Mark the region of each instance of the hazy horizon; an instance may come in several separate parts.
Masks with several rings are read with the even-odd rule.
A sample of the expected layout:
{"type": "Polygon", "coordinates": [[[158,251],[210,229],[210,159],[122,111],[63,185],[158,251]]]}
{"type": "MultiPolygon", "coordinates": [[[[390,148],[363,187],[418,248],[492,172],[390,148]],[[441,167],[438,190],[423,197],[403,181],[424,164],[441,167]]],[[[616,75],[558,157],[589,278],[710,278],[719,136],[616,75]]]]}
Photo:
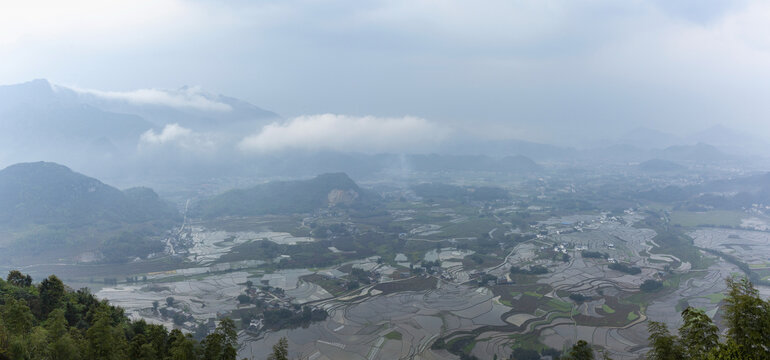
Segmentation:
{"type": "MultiPolygon", "coordinates": [[[[41,77],[60,85],[115,94],[196,86],[211,92],[239,98],[292,119],[334,114],[348,119],[421,119],[439,129],[471,134],[484,138],[517,139],[577,146],[614,138],[641,126],[683,135],[721,124],[768,140],[770,108],[764,100],[770,92],[770,49],[768,43],[770,6],[760,1],[716,2],[567,2],[410,2],[235,2],[222,6],[216,2],[175,0],[120,2],[109,5],[82,0],[68,3],[36,1],[8,6],[0,17],[0,84],[14,84],[41,77]]],[[[348,126],[350,121],[336,121],[333,126],[348,126]]]]}

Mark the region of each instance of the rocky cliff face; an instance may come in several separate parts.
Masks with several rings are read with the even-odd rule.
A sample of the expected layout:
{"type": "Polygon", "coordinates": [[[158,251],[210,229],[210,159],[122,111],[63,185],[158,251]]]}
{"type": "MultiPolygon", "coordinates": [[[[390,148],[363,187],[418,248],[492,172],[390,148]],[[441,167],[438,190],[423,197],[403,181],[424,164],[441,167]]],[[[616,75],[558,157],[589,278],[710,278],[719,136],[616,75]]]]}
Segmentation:
{"type": "Polygon", "coordinates": [[[359,193],[352,189],[344,190],[338,189],[334,189],[329,192],[327,197],[329,206],[335,206],[341,204],[349,205],[359,198],[359,193]]]}

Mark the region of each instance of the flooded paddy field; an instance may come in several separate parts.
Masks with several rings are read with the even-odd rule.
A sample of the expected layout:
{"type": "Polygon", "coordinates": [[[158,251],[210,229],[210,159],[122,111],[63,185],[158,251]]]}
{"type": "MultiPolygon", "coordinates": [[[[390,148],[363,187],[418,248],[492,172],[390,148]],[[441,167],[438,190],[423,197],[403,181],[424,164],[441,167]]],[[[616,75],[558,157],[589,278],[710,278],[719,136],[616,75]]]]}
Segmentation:
{"type": "Polygon", "coordinates": [[[429,348],[431,344],[439,335],[451,331],[462,331],[488,325],[498,326],[506,324],[500,319],[510,308],[492,300],[493,294],[486,288],[470,288],[466,286],[443,282],[439,282],[435,289],[419,291],[401,291],[394,293],[371,296],[351,302],[332,300],[322,303],[330,314],[329,320],[314,324],[305,329],[285,330],[266,334],[260,338],[253,338],[245,334],[240,338],[244,343],[238,356],[249,356],[266,353],[280,337],[285,336],[289,340],[291,356],[314,359],[392,359],[422,357],[427,358],[447,358],[444,352],[438,354],[429,348]]]}
{"type": "Polygon", "coordinates": [[[107,299],[113,304],[123,307],[129,317],[136,319],[143,318],[150,322],[163,323],[171,327],[175,326],[170,320],[160,316],[153,308],[153,302],[158,302],[165,305],[167,298],[172,297],[174,301],[174,308],[182,309],[187,314],[200,321],[206,321],[211,318],[215,318],[237,308],[236,297],[243,292],[243,285],[247,280],[249,273],[245,272],[230,272],[218,274],[205,274],[185,279],[167,279],[170,281],[147,284],[124,285],[105,287],[96,293],[98,297],[107,299]]]}
{"type": "MultiPolygon", "coordinates": [[[[153,301],[164,303],[167,297],[174,297],[177,307],[198,323],[248,310],[250,305],[238,305],[237,295],[243,294],[246,282],[283,289],[291,304],[307,304],[328,310],[328,319],[299,328],[274,331],[241,331],[239,357],[261,358],[281,336],[288,338],[291,356],[303,359],[445,359],[458,357],[442,349],[430,349],[434,341],[468,341],[465,350],[481,359],[509,357],[515,347],[525,345],[562,350],[583,339],[617,359],[636,359],[646,352],[648,320],[663,321],[673,330],[681,324],[679,313],[687,306],[699,307],[718,320],[725,278],[740,272],[737,267],[711,255],[707,266],[695,267],[671,254],[658,252],[657,231],[635,225],[644,217],[631,213],[610,217],[603,213],[548,218],[537,223],[537,231],[512,242],[507,237],[521,235],[502,219],[431,208],[427,216],[419,211],[402,211],[403,230],[397,237],[408,246],[386,253],[348,258],[323,268],[281,268],[279,254],[257,260],[251,252],[265,240],[283,246],[311,246],[323,241],[290,230],[288,225],[274,232],[265,224],[250,228],[247,224],[217,228],[191,227],[192,245],[178,255],[184,259],[183,265],[150,272],[133,272],[147,277],[147,282],[104,287],[96,294],[126,308],[129,316],[177,327],[170,318],[153,311],[153,301]],[[639,287],[646,279],[663,282],[663,291],[645,295],[639,287]],[[514,275],[509,271],[513,266],[526,270],[538,265],[547,269],[547,274],[514,275]],[[372,276],[358,287],[347,287],[353,269],[372,276]],[[471,233],[456,232],[452,226],[472,223],[478,227],[471,233]],[[627,273],[609,267],[618,262],[638,269],[637,273],[627,273]],[[486,248],[467,248],[481,238],[496,241],[486,248]],[[572,300],[573,293],[586,297],[583,301],[572,300]],[[600,257],[584,256],[584,252],[601,253],[600,257]],[[422,265],[439,260],[440,266],[422,265]],[[488,275],[498,280],[478,280],[488,275]],[[409,272],[418,266],[422,272],[409,272]]],[[[746,257],[754,269],[761,271],[770,264],[767,254],[768,233],[754,231],[700,228],[689,233],[700,247],[717,247],[726,253],[746,257]]],[[[356,226],[345,222],[346,231],[356,234],[356,226]]],[[[342,253],[346,249],[335,247],[329,251],[342,253]]]]}
{"type": "Polygon", "coordinates": [[[764,268],[770,268],[770,232],[732,229],[708,228],[694,230],[690,235],[694,240],[696,246],[717,250],[723,253],[736,256],[753,268],[761,269],[764,268]]]}
{"type": "MultiPolygon", "coordinates": [[[[502,318],[509,326],[493,326],[481,328],[482,332],[472,331],[471,354],[481,358],[490,358],[495,355],[507,357],[518,342],[530,346],[535,343],[561,350],[582,339],[606,351],[615,359],[637,359],[647,351],[647,322],[651,320],[664,322],[673,330],[681,325],[680,312],[689,305],[705,310],[712,317],[716,316],[726,287],[724,279],[739,272],[736,266],[704,253],[710,265],[704,269],[692,270],[689,264],[670,254],[653,254],[649,252],[659,246],[654,241],[656,231],[632,226],[640,217],[626,216],[620,221],[595,221],[580,231],[557,232],[530,242],[517,245],[502,265],[488,269],[493,275],[504,275],[511,266],[541,265],[547,267],[550,273],[527,280],[531,285],[517,284],[495,287],[496,300],[512,309],[502,318]],[[554,244],[569,244],[564,251],[571,256],[568,261],[555,261],[536,255],[554,244]],[[664,290],[649,294],[640,291],[640,286],[646,279],[662,279],[665,272],[664,290]],[[608,268],[613,258],[638,268],[640,273],[630,274],[608,268]],[[578,249],[606,253],[606,258],[585,258],[578,249]],[[567,297],[576,292],[588,299],[579,303],[567,297]]],[[[570,221],[593,221],[587,217],[570,219],[570,221]]],[[[565,226],[564,221],[554,221],[548,223],[565,226]]]]}

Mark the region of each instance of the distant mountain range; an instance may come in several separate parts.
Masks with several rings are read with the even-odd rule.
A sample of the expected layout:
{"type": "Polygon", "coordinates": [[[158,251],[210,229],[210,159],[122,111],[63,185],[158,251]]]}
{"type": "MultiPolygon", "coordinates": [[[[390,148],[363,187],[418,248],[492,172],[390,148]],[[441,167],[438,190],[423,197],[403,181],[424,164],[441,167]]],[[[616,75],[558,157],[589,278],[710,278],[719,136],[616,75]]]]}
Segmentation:
{"type": "Polygon", "coordinates": [[[238,141],[281,119],[279,115],[244,101],[223,95],[212,94],[195,87],[184,87],[174,90],[149,89],[121,92],[80,89],[52,84],[45,80],[35,80],[25,83],[0,87],[0,166],[21,162],[50,161],[66,164],[112,182],[158,184],[177,177],[197,181],[216,177],[304,177],[321,173],[344,172],[356,178],[375,178],[383,174],[405,174],[409,172],[478,171],[524,175],[540,173],[552,165],[594,165],[638,163],[654,159],[673,161],[687,167],[693,164],[723,164],[737,161],[739,156],[750,154],[765,155],[770,147],[753,137],[719,126],[683,137],[645,128],[638,128],[614,140],[608,140],[591,148],[581,149],[514,139],[490,140],[460,135],[437,145],[433,154],[366,154],[326,151],[289,151],[277,153],[246,154],[237,148],[238,141]]]}
{"type": "Polygon", "coordinates": [[[672,147],[707,144],[725,153],[744,156],[761,154],[770,150],[770,143],[751,135],[739,132],[722,125],[715,125],[704,130],[698,131],[684,136],[680,136],[648,128],[640,127],[620,136],[614,143],[624,145],[630,145],[640,149],[649,150],[660,150],[672,147]]]}
{"type": "Polygon", "coordinates": [[[645,191],[640,193],[641,197],[654,201],[663,201],[675,203],[678,208],[694,211],[700,211],[716,209],[741,210],[750,208],[755,205],[770,206],[770,173],[710,181],[701,184],[686,186],[669,186],[662,188],[645,191]]]}
{"type": "Polygon", "coordinates": [[[157,166],[164,167],[184,160],[185,155],[177,152],[204,151],[207,139],[195,134],[203,133],[227,141],[229,137],[251,133],[280,117],[276,114],[240,100],[220,95],[213,95],[196,88],[183,87],[177,90],[140,90],[132,92],[107,92],[75,89],[53,84],[41,79],[20,84],[0,86],[0,124],[3,130],[0,134],[0,164],[43,160],[58,162],[99,171],[116,165],[148,167],[140,162],[160,161],[157,166]],[[164,155],[153,151],[142,158],[140,153],[142,140],[153,139],[156,143],[177,140],[182,136],[195,138],[176,152],[164,155]],[[166,126],[176,124],[175,132],[162,133],[166,126]],[[144,136],[149,130],[154,137],[144,136]]]}
{"type": "Polygon", "coordinates": [[[89,90],[71,90],[65,87],[55,86],[57,92],[67,93],[69,97],[74,95],[77,100],[81,102],[109,112],[133,114],[139,116],[160,128],[168,124],[176,123],[184,127],[202,131],[220,131],[224,128],[230,128],[246,122],[250,132],[273,120],[282,118],[277,114],[261,108],[242,100],[222,95],[217,95],[206,92],[196,87],[184,86],[175,90],[141,90],[134,92],[120,93],[89,90]]]}

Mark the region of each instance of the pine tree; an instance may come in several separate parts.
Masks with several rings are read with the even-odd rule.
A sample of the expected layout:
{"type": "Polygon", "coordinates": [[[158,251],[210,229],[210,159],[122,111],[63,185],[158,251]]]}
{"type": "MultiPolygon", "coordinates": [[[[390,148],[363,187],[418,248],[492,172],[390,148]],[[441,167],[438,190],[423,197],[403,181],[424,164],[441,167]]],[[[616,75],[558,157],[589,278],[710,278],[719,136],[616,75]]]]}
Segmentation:
{"type": "Polygon", "coordinates": [[[770,314],[770,304],[759,297],[759,293],[749,280],[745,278],[739,280],[727,279],[729,291],[724,308],[724,317],[729,326],[728,337],[735,342],[735,345],[743,351],[747,357],[758,359],[765,359],[770,358],[770,314]]]}
{"type": "Polygon", "coordinates": [[[666,325],[660,322],[650,321],[648,325],[649,339],[652,349],[647,355],[647,360],[669,360],[684,359],[684,352],[677,337],[673,335],[671,335],[666,325]]]}
{"type": "Polygon", "coordinates": [[[49,313],[60,305],[65,294],[65,290],[64,285],[60,279],[54,275],[51,275],[40,283],[39,289],[42,315],[43,318],[47,317],[49,313]]]}
{"type": "Polygon", "coordinates": [[[2,319],[6,329],[11,335],[20,336],[28,334],[32,329],[34,317],[31,312],[30,309],[24,301],[13,299],[9,299],[2,309],[2,319]]]}
{"type": "Polygon", "coordinates": [[[274,344],[272,348],[273,350],[272,354],[268,358],[268,360],[288,360],[288,341],[285,337],[281,337],[276,344],[274,344]]]}
{"type": "Polygon", "coordinates": [[[86,336],[88,343],[88,359],[102,359],[107,360],[120,359],[124,358],[123,353],[124,343],[125,339],[121,336],[120,332],[112,327],[112,319],[109,312],[109,308],[104,305],[97,309],[94,315],[94,323],[86,332],[86,336]]]}
{"type": "Polygon", "coordinates": [[[28,287],[32,285],[32,279],[30,275],[25,275],[17,270],[13,270],[9,272],[7,277],[7,281],[12,285],[20,287],[28,287]]]}
{"type": "Polygon", "coordinates": [[[680,336],[682,345],[684,346],[687,357],[691,359],[704,359],[719,343],[718,328],[713,323],[711,319],[702,310],[689,307],[683,311],[681,315],[684,321],[683,325],[679,329],[680,336]]]}
{"type": "Polygon", "coordinates": [[[169,351],[172,360],[195,360],[196,358],[194,341],[191,336],[187,336],[177,329],[176,329],[171,331],[170,338],[172,339],[169,351]]]}

